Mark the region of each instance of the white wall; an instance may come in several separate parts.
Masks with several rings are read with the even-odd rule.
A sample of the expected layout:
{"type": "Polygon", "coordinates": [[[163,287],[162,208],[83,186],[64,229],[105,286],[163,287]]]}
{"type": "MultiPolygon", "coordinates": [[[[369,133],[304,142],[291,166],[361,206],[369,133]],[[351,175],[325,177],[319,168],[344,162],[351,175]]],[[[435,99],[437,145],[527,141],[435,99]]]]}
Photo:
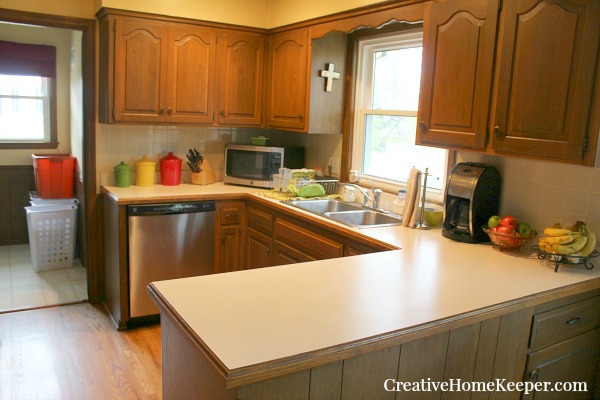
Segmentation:
{"type": "Polygon", "coordinates": [[[83,106],[83,88],[82,65],[82,37],[83,35],[81,31],[71,31],[70,63],[70,122],[71,154],[78,159],[78,169],[79,177],[83,180],[83,161],[84,151],[83,147],[84,135],[83,106]]]}

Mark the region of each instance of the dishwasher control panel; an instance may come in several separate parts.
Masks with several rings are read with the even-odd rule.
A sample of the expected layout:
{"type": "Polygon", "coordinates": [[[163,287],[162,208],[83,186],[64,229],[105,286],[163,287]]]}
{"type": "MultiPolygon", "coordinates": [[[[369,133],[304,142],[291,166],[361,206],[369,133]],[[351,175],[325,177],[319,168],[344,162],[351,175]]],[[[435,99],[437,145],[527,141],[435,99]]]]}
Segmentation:
{"type": "Polygon", "coordinates": [[[189,213],[215,211],[216,209],[216,205],[215,201],[204,201],[200,202],[170,203],[135,205],[128,206],[128,216],[151,215],[157,215],[189,213]]]}

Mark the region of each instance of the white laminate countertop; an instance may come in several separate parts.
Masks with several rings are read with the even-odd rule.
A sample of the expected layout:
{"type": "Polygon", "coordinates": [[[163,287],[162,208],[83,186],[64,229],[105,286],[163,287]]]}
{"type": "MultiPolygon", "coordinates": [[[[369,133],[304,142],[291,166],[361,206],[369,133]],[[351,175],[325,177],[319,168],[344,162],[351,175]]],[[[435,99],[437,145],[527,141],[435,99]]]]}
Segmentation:
{"type": "MultiPolygon", "coordinates": [[[[489,244],[468,244],[456,242],[442,237],[441,229],[417,230],[398,226],[363,229],[351,228],[295,208],[294,212],[300,212],[358,236],[364,236],[396,246],[399,250],[335,259],[166,281],[152,282],[161,297],[229,371],[241,370],[287,358],[302,357],[330,348],[382,338],[390,334],[425,329],[429,326],[491,310],[498,310],[550,291],[567,291],[575,285],[584,284],[588,290],[600,288],[600,268],[588,270],[581,265],[564,265],[555,273],[553,264],[538,259],[527,245],[518,252],[501,252],[489,244]]],[[[218,183],[204,186],[191,185],[118,188],[105,186],[104,191],[120,204],[171,199],[203,199],[207,196],[248,195],[268,201],[277,207],[291,207],[256,194],[257,189],[218,183]]]]}
{"type": "Polygon", "coordinates": [[[136,202],[180,201],[200,199],[206,198],[212,196],[222,197],[230,195],[244,195],[248,193],[260,192],[262,189],[233,185],[228,185],[221,182],[217,182],[212,184],[206,185],[182,184],[174,186],[170,186],[158,184],[151,186],[138,186],[132,185],[128,187],[104,186],[102,188],[103,192],[120,204],[132,204],[136,202]]]}
{"type": "Polygon", "coordinates": [[[555,274],[553,266],[539,260],[525,248],[520,253],[503,253],[486,244],[463,244],[443,238],[440,230],[422,231],[399,227],[369,229],[374,237],[391,237],[403,249],[358,256],[176,280],[155,282],[154,287],[229,370],[233,370],[381,335],[411,328],[492,307],[500,307],[505,303],[599,277],[599,269],[587,270],[582,265],[563,267],[555,274]]]}

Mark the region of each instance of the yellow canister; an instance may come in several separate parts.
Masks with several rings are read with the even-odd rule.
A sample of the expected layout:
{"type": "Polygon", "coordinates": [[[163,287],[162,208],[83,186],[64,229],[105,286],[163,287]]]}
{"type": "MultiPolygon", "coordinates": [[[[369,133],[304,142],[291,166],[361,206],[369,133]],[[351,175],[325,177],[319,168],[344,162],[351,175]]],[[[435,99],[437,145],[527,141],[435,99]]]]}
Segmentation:
{"type": "Polygon", "coordinates": [[[155,170],[156,162],[149,159],[144,155],[142,159],[138,160],[135,164],[135,169],[136,175],[135,180],[137,186],[153,186],[155,181],[155,170]]]}

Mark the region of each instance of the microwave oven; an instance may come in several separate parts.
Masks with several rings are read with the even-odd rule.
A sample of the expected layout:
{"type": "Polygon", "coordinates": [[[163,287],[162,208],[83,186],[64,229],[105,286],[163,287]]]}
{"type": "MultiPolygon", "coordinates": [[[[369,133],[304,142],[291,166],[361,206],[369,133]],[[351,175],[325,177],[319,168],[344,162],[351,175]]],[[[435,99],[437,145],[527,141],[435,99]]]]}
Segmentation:
{"type": "Polygon", "coordinates": [[[228,144],[225,150],[225,169],[223,183],[266,188],[273,188],[272,175],[279,173],[279,168],[283,167],[293,169],[300,168],[304,168],[304,147],[271,147],[233,144],[228,144]]]}

